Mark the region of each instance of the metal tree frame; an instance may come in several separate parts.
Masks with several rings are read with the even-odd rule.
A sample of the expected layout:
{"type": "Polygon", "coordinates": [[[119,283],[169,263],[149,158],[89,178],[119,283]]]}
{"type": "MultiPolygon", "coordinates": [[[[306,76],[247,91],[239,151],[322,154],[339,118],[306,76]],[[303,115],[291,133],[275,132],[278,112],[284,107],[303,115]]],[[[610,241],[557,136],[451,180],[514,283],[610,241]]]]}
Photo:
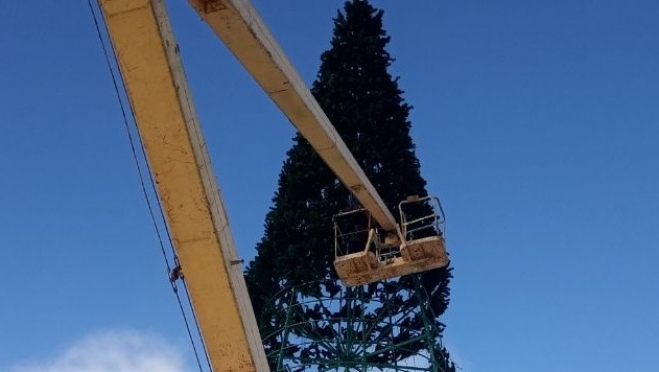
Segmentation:
{"type": "Polygon", "coordinates": [[[401,280],[384,281],[356,287],[345,287],[337,280],[326,280],[292,287],[277,294],[272,301],[273,307],[266,323],[261,325],[263,340],[267,356],[273,372],[334,371],[361,371],[406,372],[419,371],[440,372],[451,371],[453,367],[439,337],[443,327],[429,307],[428,294],[415,275],[401,280]]]}

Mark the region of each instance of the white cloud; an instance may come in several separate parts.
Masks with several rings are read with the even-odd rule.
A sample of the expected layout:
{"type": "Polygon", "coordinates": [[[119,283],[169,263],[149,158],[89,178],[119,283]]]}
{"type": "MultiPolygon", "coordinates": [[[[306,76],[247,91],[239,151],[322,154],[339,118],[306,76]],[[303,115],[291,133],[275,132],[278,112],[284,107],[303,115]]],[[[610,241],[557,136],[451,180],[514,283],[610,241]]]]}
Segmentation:
{"type": "Polygon", "coordinates": [[[13,372],[184,372],[185,370],[183,358],[179,350],[157,337],[133,331],[107,331],[92,335],[75,343],[53,358],[49,360],[31,361],[22,363],[9,370],[13,372]]]}

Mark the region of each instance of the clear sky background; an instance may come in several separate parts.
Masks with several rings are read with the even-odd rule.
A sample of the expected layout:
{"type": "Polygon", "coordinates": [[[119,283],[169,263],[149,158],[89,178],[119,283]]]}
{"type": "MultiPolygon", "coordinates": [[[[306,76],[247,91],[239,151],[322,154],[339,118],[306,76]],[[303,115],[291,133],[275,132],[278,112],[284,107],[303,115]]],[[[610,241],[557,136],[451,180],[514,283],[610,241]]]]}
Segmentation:
{"type": "MultiPolygon", "coordinates": [[[[441,196],[448,216],[448,244],[455,268],[450,308],[442,319],[448,326],[444,340],[465,372],[623,371],[648,372],[659,371],[659,91],[659,2],[650,0],[463,0],[459,1],[374,1],[385,10],[385,26],[392,38],[389,50],[396,60],[390,72],[401,77],[407,103],[412,104],[413,137],[430,192],[441,196]]],[[[86,1],[0,1],[0,161],[0,372],[102,372],[112,370],[186,372],[195,370],[183,323],[169,285],[140,187],[114,93],[86,1]],[[87,361],[90,365],[76,370],[72,366],[87,361]]],[[[169,1],[169,9],[218,179],[224,194],[240,255],[250,260],[276,186],[278,173],[294,132],[290,125],[184,1],[169,1]]],[[[255,4],[308,84],[314,80],[321,52],[329,47],[333,17],[343,1],[257,0],[255,4]]]]}

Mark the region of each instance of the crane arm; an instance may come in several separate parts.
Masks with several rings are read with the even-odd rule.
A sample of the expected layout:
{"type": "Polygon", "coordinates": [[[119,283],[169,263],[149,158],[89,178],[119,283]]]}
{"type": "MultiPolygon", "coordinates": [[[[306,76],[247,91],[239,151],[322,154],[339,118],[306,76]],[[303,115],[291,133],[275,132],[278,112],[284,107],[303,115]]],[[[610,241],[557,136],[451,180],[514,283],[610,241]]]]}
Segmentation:
{"type": "Polygon", "coordinates": [[[362,206],[369,211],[382,228],[388,231],[395,231],[397,226],[395,219],[321,108],[304,83],[284,52],[248,0],[189,0],[190,4],[209,25],[301,134],[308,140],[310,144],[346,187],[350,189],[362,206]]]}
{"type": "Polygon", "coordinates": [[[201,331],[214,371],[233,371],[248,372],[269,370],[244,280],[243,271],[234,246],[226,214],[190,95],[176,44],[162,0],[100,0],[101,7],[135,115],[137,124],[155,180],[167,221],[201,331]]]}

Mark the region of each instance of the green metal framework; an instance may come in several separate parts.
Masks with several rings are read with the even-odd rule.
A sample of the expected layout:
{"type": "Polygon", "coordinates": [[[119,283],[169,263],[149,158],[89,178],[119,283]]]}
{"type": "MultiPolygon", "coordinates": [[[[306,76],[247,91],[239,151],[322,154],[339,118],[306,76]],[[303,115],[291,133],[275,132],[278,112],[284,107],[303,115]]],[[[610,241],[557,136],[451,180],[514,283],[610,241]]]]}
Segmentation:
{"type": "Polygon", "coordinates": [[[441,372],[454,371],[454,367],[448,358],[446,349],[442,346],[440,336],[443,326],[429,308],[429,296],[434,295],[423,290],[417,276],[411,276],[404,279],[378,282],[363,286],[347,288],[337,280],[327,280],[295,286],[279,293],[273,298],[271,311],[264,324],[260,327],[269,361],[273,371],[282,372],[325,371],[372,371],[401,372],[422,371],[441,372]]]}

